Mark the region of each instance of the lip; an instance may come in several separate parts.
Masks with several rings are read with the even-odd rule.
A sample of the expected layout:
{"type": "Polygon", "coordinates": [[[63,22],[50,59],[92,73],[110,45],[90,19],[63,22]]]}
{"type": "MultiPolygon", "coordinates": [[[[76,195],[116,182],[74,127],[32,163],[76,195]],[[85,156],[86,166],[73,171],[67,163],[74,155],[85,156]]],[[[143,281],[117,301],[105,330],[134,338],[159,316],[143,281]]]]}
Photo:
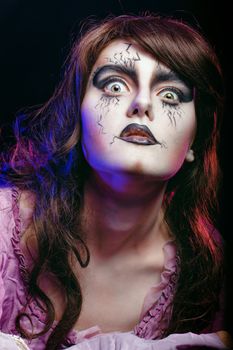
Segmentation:
{"type": "Polygon", "coordinates": [[[119,138],[125,141],[144,145],[152,145],[160,143],[155,139],[155,138],[148,127],[145,125],[143,125],[135,123],[130,123],[132,124],[127,125],[122,131],[119,138]]]}

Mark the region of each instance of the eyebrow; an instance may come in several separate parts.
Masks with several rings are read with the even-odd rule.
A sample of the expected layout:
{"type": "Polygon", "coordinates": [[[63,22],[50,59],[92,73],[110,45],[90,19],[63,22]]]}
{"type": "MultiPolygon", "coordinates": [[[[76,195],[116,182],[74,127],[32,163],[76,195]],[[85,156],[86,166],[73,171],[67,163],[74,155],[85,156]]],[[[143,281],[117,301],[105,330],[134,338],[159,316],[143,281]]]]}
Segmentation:
{"type": "MultiPolygon", "coordinates": [[[[93,74],[93,83],[95,86],[98,82],[98,79],[101,74],[108,72],[115,72],[127,75],[128,76],[136,83],[138,82],[136,70],[132,67],[125,66],[116,64],[108,64],[110,65],[105,65],[98,68],[96,70],[93,74]]],[[[180,77],[180,75],[175,72],[171,70],[165,70],[161,68],[159,68],[154,74],[153,78],[152,79],[152,86],[165,82],[175,82],[184,84],[186,87],[191,88],[190,83],[188,83],[186,79],[180,77]]]]}
{"type": "Polygon", "coordinates": [[[152,85],[154,85],[165,82],[174,82],[181,83],[188,87],[190,87],[190,84],[178,74],[175,72],[171,70],[167,71],[160,68],[155,74],[152,80],[152,85]]]}
{"type": "Polygon", "coordinates": [[[101,67],[97,68],[97,69],[93,74],[93,84],[95,85],[97,82],[100,75],[109,71],[112,72],[122,73],[130,77],[136,84],[137,80],[137,74],[135,70],[131,67],[123,66],[124,65],[108,64],[110,65],[105,65],[101,67]]]}

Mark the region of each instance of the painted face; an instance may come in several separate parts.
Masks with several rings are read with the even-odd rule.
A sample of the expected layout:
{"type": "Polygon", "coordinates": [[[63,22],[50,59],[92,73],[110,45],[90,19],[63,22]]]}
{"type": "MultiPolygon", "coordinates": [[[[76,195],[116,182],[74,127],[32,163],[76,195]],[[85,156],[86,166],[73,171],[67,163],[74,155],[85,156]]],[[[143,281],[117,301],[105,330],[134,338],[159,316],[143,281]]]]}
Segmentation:
{"type": "Polygon", "coordinates": [[[85,159],[95,171],[137,173],[154,176],[157,180],[166,180],[172,177],[180,168],[185,160],[193,161],[191,146],[194,138],[196,127],[196,122],[192,88],[187,85],[176,73],[157,61],[149,54],[136,45],[122,40],[116,40],[104,49],[99,56],[92,70],[81,107],[82,137],[81,141],[85,159]]]}

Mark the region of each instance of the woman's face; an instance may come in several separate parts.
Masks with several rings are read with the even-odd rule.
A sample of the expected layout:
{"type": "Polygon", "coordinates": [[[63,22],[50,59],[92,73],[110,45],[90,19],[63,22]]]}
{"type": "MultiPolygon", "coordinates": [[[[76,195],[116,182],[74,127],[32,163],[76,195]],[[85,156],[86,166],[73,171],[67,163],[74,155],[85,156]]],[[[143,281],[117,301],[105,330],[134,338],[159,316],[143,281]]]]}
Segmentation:
{"type": "Polygon", "coordinates": [[[195,135],[196,125],[193,91],[178,75],[135,44],[121,40],[116,40],[106,47],[99,56],[91,72],[82,104],[81,109],[82,137],[81,141],[85,158],[91,167],[97,171],[138,173],[152,176],[159,180],[168,180],[179,170],[185,160],[192,161],[193,155],[190,149],[195,135]]]}

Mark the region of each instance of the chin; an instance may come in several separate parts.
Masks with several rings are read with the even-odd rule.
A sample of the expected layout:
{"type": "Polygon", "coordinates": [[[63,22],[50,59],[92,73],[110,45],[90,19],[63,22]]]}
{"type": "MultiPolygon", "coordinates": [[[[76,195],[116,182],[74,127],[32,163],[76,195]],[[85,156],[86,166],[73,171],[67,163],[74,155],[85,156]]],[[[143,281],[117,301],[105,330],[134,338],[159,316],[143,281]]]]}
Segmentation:
{"type": "Polygon", "coordinates": [[[114,159],[113,154],[109,160],[109,154],[107,155],[103,155],[100,157],[93,157],[87,160],[88,163],[93,170],[97,172],[108,173],[114,175],[141,175],[145,177],[147,176],[152,178],[154,180],[163,182],[168,180],[172,178],[179,171],[179,167],[175,166],[171,166],[171,164],[166,164],[162,167],[158,167],[158,163],[154,164],[151,160],[139,159],[130,160],[129,158],[125,159],[119,159],[119,156],[114,159]]]}

